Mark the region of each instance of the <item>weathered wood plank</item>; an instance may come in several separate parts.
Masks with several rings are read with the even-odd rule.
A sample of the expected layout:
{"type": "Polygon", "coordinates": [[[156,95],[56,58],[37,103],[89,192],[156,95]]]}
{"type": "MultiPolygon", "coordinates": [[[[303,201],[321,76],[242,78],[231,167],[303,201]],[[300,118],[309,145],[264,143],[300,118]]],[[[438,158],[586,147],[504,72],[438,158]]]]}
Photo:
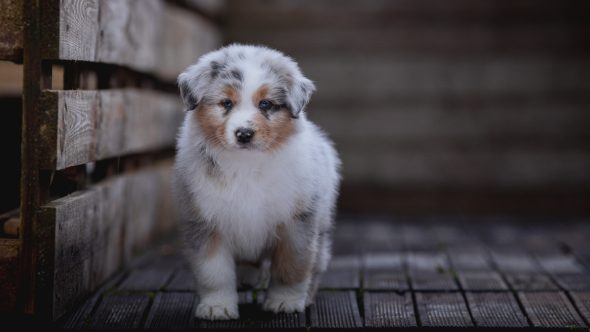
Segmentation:
{"type": "Polygon", "coordinates": [[[578,328],[585,327],[585,324],[565,294],[561,292],[519,292],[518,295],[529,318],[535,327],[554,328],[578,328]]]}
{"type": "Polygon", "coordinates": [[[94,91],[75,90],[71,91],[45,91],[43,95],[44,105],[44,114],[41,126],[42,162],[44,168],[60,169],[114,156],[173,146],[177,129],[182,117],[180,102],[177,97],[166,94],[134,89],[122,89],[120,90],[94,91]]]}
{"type": "MultiPolygon", "coordinates": [[[[306,317],[305,312],[301,313],[283,313],[275,314],[271,312],[262,311],[260,306],[259,309],[254,316],[254,328],[259,329],[286,330],[295,330],[306,331],[306,317]]],[[[256,301],[259,306],[263,304],[266,296],[266,292],[258,292],[257,295],[256,301]]]]}
{"type": "Polygon", "coordinates": [[[458,284],[456,282],[453,276],[449,273],[444,271],[434,272],[410,272],[410,280],[411,286],[413,290],[422,291],[450,291],[459,290],[458,284]]]}
{"type": "Polygon", "coordinates": [[[126,66],[144,72],[152,72],[165,79],[172,80],[188,65],[194,62],[198,56],[217,47],[220,43],[220,34],[211,22],[201,17],[179,9],[160,0],[104,1],[93,0],[87,1],[66,0],[45,5],[54,15],[44,18],[47,31],[43,34],[43,57],[51,59],[100,62],[126,66]]]}
{"type": "Polygon", "coordinates": [[[407,278],[403,271],[387,270],[365,270],[364,273],[363,284],[364,282],[364,289],[371,290],[381,290],[400,291],[404,291],[409,290],[409,286],[407,278]]]}
{"type": "Polygon", "coordinates": [[[353,291],[343,292],[320,291],[316,296],[315,303],[309,307],[311,326],[312,329],[331,329],[358,328],[362,327],[362,323],[355,295],[353,291]]]}
{"type": "Polygon", "coordinates": [[[402,294],[390,292],[385,293],[371,292],[364,293],[364,308],[365,326],[370,328],[417,327],[412,298],[410,293],[404,293],[402,294]]]}
{"type": "Polygon", "coordinates": [[[551,274],[562,274],[579,273],[583,273],[585,269],[583,265],[572,255],[558,254],[551,254],[549,255],[536,255],[537,260],[542,268],[546,271],[551,274]]]}
{"type": "Polygon", "coordinates": [[[253,327],[254,324],[253,319],[257,309],[251,292],[238,292],[238,308],[240,316],[240,319],[234,320],[222,320],[214,321],[197,319],[195,323],[196,326],[201,329],[225,330],[236,329],[245,329],[253,327]]]}
{"type": "Polygon", "coordinates": [[[484,271],[482,272],[459,272],[458,277],[459,281],[463,289],[467,291],[499,291],[508,290],[507,286],[498,273],[490,271],[484,271]]]}
{"type": "Polygon", "coordinates": [[[448,270],[449,268],[449,263],[447,258],[444,253],[434,252],[410,252],[407,257],[407,263],[409,272],[434,272],[448,270]]]}
{"type": "Polygon", "coordinates": [[[574,292],[570,293],[574,302],[580,313],[585,320],[587,324],[590,324],[590,292],[574,292]]]}
{"type": "Polygon", "coordinates": [[[457,292],[447,293],[425,293],[417,292],[416,299],[421,326],[426,327],[468,327],[473,326],[468,309],[461,294],[457,292]]]}
{"type": "Polygon", "coordinates": [[[195,279],[194,275],[190,270],[185,268],[181,268],[175,272],[168,284],[164,287],[166,291],[195,291],[195,279]]]}
{"type": "Polygon", "coordinates": [[[24,9],[22,0],[7,0],[0,2],[0,60],[8,60],[18,62],[22,61],[23,45],[23,21],[24,23],[23,9],[24,9]]]}
{"type": "Polygon", "coordinates": [[[118,289],[126,291],[157,291],[161,290],[171,277],[173,271],[164,269],[160,267],[156,266],[155,267],[143,268],[144,269],[133,270],[127,277],[118,287],[118,289]]]}
{"type": "Polygon", "coordinates": [[[360,287],[359,271],[355,270],[328,270],[322,274],[319,287],[325,289],[354,289],[360,287]]]}
{"type": "Polygon", "coordinates": [[[19,259],[19,253],[20,243],[18,239],[0,239],[0,294],[2,294],[2,299],[0,302],[0,311],[11,311],[16,310],[17,292],[19,281],[18,267],[19,259]]]}
{"type": "Polygon", "coordinates": [[[499,269],[504,272],[540,272],[538,265],[535,262],[530,255],[520,251],[506,252],[498,252],[496,251],[491,254],[494,262],[499,269]]]}
{"type": "Polygon", "coordinates": [[[403,255],[400,253],[396,253],[390,252],[392,253],[368,254],[363,257],[363,268],[366,270],[383,270],[385,269],[393,271],[403,271],[404,269],[405,261],[403,255]]]}
{"type": "Polygon", "coordinates": [[[571,274],[563,274],[555,275],[554,277],[557,283],[562,287],[567,290],[574,291],[585,291],[590,290],[590,273],[573,273],[571,274]]]}
{"type": "Polygon", "coordinates": [[[506,292],[498,292],[490,293],[486,292],[480,293],[467,292],[466,294],[468,303],[476,326],[481,327],[508,328],[515,327],[527,327],[528,323],[517,302],[512,293],[506,292]]]}
{"type": "Polygon", "coordinates": [[[139,328],[145,311],[149,305],[151,298],[147,295],[108,295],[103,298],[94,315],[89,327],[92,329],[130,329],[139,328]]]}
{"type": "Polygon", "coordinates": [[[454,269],[460,271],[491,271],[492,267],[486,254],[482,250],[470,249],[469,253],[464,250],[450,250],[449,255],[451,263],[454,269]]]}
{"type": "Polygon", "coordinates": [[[512,289],[519,291],[557,291],[559,288],[551,280],[547,275],[536,273],[505,273],[506,280],[512,289]]]}
{"type": "Polygon", "coordinates": [[[194,323],[194,316],[196,300],[196,294],[189,292],[182,293],[174,292],[172,293],[158,293],[155,297],[152,305],[145,322],[145,328],[150,329],[187,329],[193,327],[194,323]]]}
{"type": "Polygon", "coordinates": [[[39,266],[42,283],[47,294],[40,296],[48,302],[43,307],[55,319],[61,316],[72,306],[80,301],[130,259],[133,249],[137,250],[147,243],[149,239],[163,229],[165,224],[173,224],[175,220],[171,214],[165,215],[162,211],[171,209],[161,202],[167,201],[162,197],[169,193],[161,189],[170,179],[162,176],[162,169],[170,168],[170,164],[165,163],[127,176],[115,177],[107,181],[51,202],[41,207],[39,215],[40,223],[44,227],[40,232],[44,237],[39,239],[41,261],[39,266]],[[129,192],[138,189],[145,189],[145,186],[129,187],[137,185],[134,178],[140,178],[147,182],[152,190],[142,192],[143,199],[130,199],[129,192]],[[129,210],[139,211],[145,209],[153,214],[147,217],[139,214],[129,213],[129,210]],[[136,232],[127,230],[141,230],[140,237],[135,236],[136,232]],[[151,209],[146,209],[147,203],[151,209]]]}

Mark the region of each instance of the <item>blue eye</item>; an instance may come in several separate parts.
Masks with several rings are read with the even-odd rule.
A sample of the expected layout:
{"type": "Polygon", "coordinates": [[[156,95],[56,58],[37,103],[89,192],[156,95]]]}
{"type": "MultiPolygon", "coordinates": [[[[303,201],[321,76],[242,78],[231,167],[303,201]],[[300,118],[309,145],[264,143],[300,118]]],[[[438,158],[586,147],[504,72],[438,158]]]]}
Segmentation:
{"type": "Polygon", "coordinates": [[[259,109],[264,110],[262,111],[267,111],[271,109],[273,107],[273,103],[267,100],[261,100],[259,103],[259,109]]]}
{"type": "Polygon", "coordinates": [[[230,111],[233,107],[233,103],[230,99],[226,99],[222,101],[221,104],[226,110],[226,111],[230,111]]]}

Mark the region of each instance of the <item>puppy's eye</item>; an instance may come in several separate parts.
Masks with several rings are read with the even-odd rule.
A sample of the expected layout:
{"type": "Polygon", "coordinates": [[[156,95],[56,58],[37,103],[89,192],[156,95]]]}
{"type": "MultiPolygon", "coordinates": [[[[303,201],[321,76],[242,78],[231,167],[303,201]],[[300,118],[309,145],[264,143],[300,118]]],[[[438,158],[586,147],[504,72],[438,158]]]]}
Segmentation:
{"type": "Polygon", "coordinates": [[[267,100],[261,100],[259,103],[259,109],[263,111],[267,111],[271,109],[274,106],[273,103],[267,100]]]}
{"type": "Polygon", "coordinates": [[[225,111],[230,111],[233,107],[234,106],[233,102],[229,99],[225,99],[221,102],[221,106],[222,106],[227,110],[225,111]]]}

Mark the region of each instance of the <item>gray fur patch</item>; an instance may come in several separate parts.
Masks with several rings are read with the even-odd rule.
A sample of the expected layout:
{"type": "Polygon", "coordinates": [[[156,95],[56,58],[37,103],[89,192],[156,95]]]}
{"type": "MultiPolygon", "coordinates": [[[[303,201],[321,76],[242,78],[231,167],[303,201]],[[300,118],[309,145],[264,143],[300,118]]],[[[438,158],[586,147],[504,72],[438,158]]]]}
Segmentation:
{"type": "Polygon", "coordinates": [[[213,178],[220,178],[222,174],[220,168],[219,170],[219,166],[215,160],[207,151],[205,146],[201,145],[199,149],[199,152],[206,165],[206,169],[207,175],[213,178]]]}

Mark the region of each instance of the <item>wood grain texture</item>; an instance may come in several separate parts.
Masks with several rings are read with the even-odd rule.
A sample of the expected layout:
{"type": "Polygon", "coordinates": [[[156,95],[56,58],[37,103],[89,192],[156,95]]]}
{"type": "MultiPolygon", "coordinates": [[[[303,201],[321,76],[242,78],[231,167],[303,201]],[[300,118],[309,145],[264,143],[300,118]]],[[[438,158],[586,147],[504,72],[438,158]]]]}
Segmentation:
{"type": "Polygon", "coordinates": [[[18,239],[0,239],[0,294],[2,294],[2,299],[0,302],[0,311],[14,311],[16,308],[17,294],[17,290],[19,283],[18,267],[19,257],[19,252],[20,244],[18,239]]]}
{"type": "Polygon", "coordinates": [[[162,93],[128,88],[124,89],[97,91],[70,90],[60,91],[48,90],[43,93],[44,110],[41,127],[41,149],[43,167],[51,169],[60,169],[120,155],[159,149],[172,146],[175,140],[176,132],[182,117],[182,108],[177,97],[162,93]]]}
{"type": "Polygon", "coordinates": [[[358,306],[354,292],[340,292],[320,291],[316,296],[315,303],[310,306],[310,320],[312,329],[334,329],[357,328],[362,327],[362,320],[360,316],[358,306]]]}
{"type": "Polygon", "coordinates": [[[22,0],[6,0],[0,2],[0,60],[8,60],[18,62],[22,61],[23,35],[23,4],[22,0]]]}
{"type": "Polygon", "coordinates": [[[88,1],[65,0],[58,3],[46,5],[56,15],[45,18],[47,31],[44,35],[44,58],[52,59],[99,62],[126,66],[139,71],[153,73],[167,80],[173,80],[188,65],[194,62],[200,55],[220,45],[220,34],[214,25],[205,19],[159,0],[103,1],[94,0],[88,1]]]}
{"type": "Polygon", "coordinates": [[[144,326],[149,329],[187,329],[193,327],[194,323],[194,315],[196,300],[196,294],[188,292],[186,293],[158,293],[155,297],[144,326]]]}
{"type": "Polygon", "coordinates": [[[576,328],[587,327],[576,311],[574,307],[564,293],[560,292],[519,292],[518,296],[528,316],[535,327],[552,328],[576,328]]]}
{"type": "Polygon", "coordinates": [[[422,327],[468,327],[473,326],[468,309],[461,293],[455,292],[449,293],[416,293],[416,302],[422,327]]]}
{"type": "MultiPolygon", "coordinates": [[[[173,226],[175,222],[169,202],[167,189],[170,172],[165,170],[171,167],[171,163],[164,163],[128,175],[115,177],[82,191],[77,192],[51,202],[41,207],[40,216],[40,223],[45,226],[39,232],[46,235],[40,241],[42,263],[39,268],[47,291],[45,302],[47,310],[54,319],[61,316],[74,305],[78,303],[126,263],[130,261],[132,253],[145,248],[149,240],[173,226]],[[142,190],[142,201],[133,196],[134,190],[142,190]],[[132,211],[147,210],[151,215],[129,213],[132,211]],[[128,233],[139,235],[128,237],[128,233]]],[[[157,288],[162,287],[168,279],[169,275],[161,278],[157,288]]]]}
{"type": "Polygon", "coordinates": [[[411,293],[377,292],[364,292],[364,307],[365,327],[374,328],[382,328],[417,327],[412,298],[411,293]]]}
{"type": "Polygon", "coordinates": [[[525,315],[522,312],[516,300],[512,294],[508,292],[503,292],[491,293],[484,292],[480,293],[466,293],[467,301],[477,327],[502,327],[506,328],[513,327],[527,327],[528,325],[525,315]]]}

